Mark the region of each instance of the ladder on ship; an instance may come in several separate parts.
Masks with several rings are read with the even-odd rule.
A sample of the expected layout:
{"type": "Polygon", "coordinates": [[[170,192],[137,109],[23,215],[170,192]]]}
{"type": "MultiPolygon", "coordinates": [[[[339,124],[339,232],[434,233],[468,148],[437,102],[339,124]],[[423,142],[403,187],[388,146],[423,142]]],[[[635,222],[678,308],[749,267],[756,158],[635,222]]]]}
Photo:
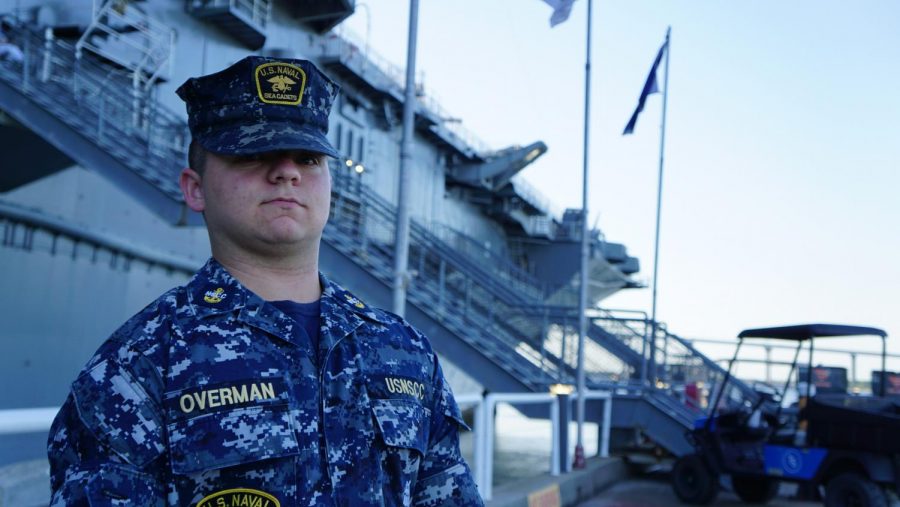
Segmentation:
{"type": "MultiPolygon", "coordinates": [[[[546,392],[552,384],[574,384],[577,353],[573,329],[576,320],[571,308],[547,306],[548,290],[518,266],[495,257],[453,247],[422,224],[411,223],[410,266],[418,272],[408,289],[408,319],[430,337],[439,353],[461,366],[488,390],[508,392],[546,392]]],[[[132,94],[111,82],[104,63],[82,60],[77,66],[75,46],[22,28],[15,35],[26,56],[22,66],[0,61],[0,108],[84,167],[98,171],[172,224],[198,223],[199,217],[187,213],[175,182],[185,156],[188,135],[185,122],[144,93],[136,106],[132,94]],[[136,109],[141,110],[141,122],[116,120],[133,119],[136,109]]],[[[613,427],[640,428],[647,436],[677,455],[690,449],[682,434],[705,409],[687,402],[682,388],[688,383],[701,384],[713,390],[725,376],[721,368],[663,326],[652,327],[646,318],[601,311],[591,317],[585,356],[588,388],[613,391],[613,427]]],[[[393,260],[394,208],[343,166],[335,163],[332,216],[323,238],[322,269],[377,306],[390,307],[393,260]]],[[[735,403],[755,396],[750,389],[739,383],[735,403]]],[[[600,421],[599,409],[589,406],[587,420],[600,421]]]]}

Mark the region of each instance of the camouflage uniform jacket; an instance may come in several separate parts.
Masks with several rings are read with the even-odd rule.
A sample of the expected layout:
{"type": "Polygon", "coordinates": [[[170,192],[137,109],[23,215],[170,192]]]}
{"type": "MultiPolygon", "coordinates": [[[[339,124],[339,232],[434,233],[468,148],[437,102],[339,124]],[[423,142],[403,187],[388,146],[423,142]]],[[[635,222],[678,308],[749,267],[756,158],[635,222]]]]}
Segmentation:
{"type": "Polygon", "coordinates": [[[51,468],[52,505],[169,505],[215,507],[238,505],[277,507],[308,505],[479,505],[483,504],[457,444],[461,415],[427,339],[397,316],[367,306],[344,289],[322,277],[321,334],[318,350],[313,351],[293,320],[245,288],[213,259],[185,286],[170,290],[127,322],[106,341],[77,378],[50,432],[48,445],[51,468]]]}

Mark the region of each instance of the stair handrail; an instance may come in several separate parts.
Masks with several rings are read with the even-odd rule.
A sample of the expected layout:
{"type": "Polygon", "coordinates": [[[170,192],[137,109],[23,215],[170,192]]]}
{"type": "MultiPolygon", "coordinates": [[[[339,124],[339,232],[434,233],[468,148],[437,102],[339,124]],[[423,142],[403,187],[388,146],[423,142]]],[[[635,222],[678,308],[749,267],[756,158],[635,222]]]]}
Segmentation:
{"type": "Polygon", "coordinates": [[[174,30],[125,2],[117,0],[106,0],[94,10],[91,22],[75,44],[75,55],[80,60],[85,49],[114,62],[132,71],[135,90],[146,93],[155,83],[165,69],[171,71],[172,58],[174,42],[174,30]],[[101,32],[112,38],[117,42],[138,52],[140,56],[136,61],[128,61],[118,54],[92,42],[91,38],[101,32]],[[138,41],[128,32],[124,33],[117,30],[112,22],[118,22],[129,27],[142,36],[138,41]],[[134,12],[139,12],[142,16],[134,16],[134,12]]]}
{"type": "MultiPolygon", "coordinates": [[[[535,302],[535,298],[526,297],[510,288],[508,282],[500,281],[487,269],[449,247],[447,243],[429,232],[425,226],[418,224],[412,228],[419,244],[443,255],[462,273],[479,282],[486,292],[483,300],[478,302],[487,313],[470,315],[470,320],[488,327],[493,326],[498,330],[497,336],[502,336],[505,344],[514,351],[516,355],[531,363],[541,365],[541,370],[549,374],[558,376],[563,374],[559,367],[564,364],[568,365],[566,358],[552,358],[550,353],[543,348],[544,344],[533,343],[526,346],[520,336],[509,335],[512,331],[497,323],[497,318],[505,316],[498,313],[488,316],[489,307],[498,306],[507,316],[529,319],[539,325],[540,315],[530,314],[514,306],[516,302],[535,302]]],[[[108,69],[88,59],[82,59],[76,69],[73,49],[62,41],[50,41],[49,56],[57,60],[55,67],[64,68],[67,62],[72,62],[70,74],[51,73],[52,79],[36,86],[54,86],[53,91],[61,91],[67,89],[63,85],[68,82],[71,91],[77,77],[81,82],[106,91],[98,95],[115,97],[118,92],[114,87],[110,88],[105,76],[108,69]]],[[[166,129],[175,129],[185,134],[186,128],[180,117],[154,101],[148,101],[143,107],[148,108],[148,129],[135,129],[111,123],[108,127],[115,132],[121,132],[133,140],[135,135],[146,144],[145,150],[150,151],[156,140],[167,139],[160,132],[166,129]]],[[[29,30],[30,46],[23,73],[31,72],[31,77],[40,82],[40,58],[45,41],[29,30]]],[[[157,142],[155,154],[164,165],[171,165],[174,171],[184,154],[185,137],[181,142],[171,143],[157,142]]],[[[388,203],[368,198],[378,195],[367,187],[365,194],[370,207],[377,208],[382,205],[387,217],[392,217],[388,203]]],[[[119,140],[121,144],[116,144],[118,150],[130,150],[141,149],[130,143],[119,140]]],[[[25,92],[29,92],[23,82],[27,79],[24,75],[22,82],[15,83],[25,92]]],[[[81,104],[90,107],[95,104],[87,99],[81,104]]],[[[482,298],[479,292],[475,291],[475,298],[482,298]]],[[[595,368],[600,369],[603,364],[596,364],[595,368]]],[[[703,362],[712,362],[704,356],[703,362]]],[[[107,139],[107,143],[118,140],[107,139]]],[[[130,160],[130,164],[136,164],[135,160],[130,160]]],[[[98,138],[89,132],[93,139],[98,138]]],[[[676,337],[675,342],[682,342],[676,337]]]]}
{"type": "Polygon", "coordinates": [[[521,287],[524,282],[526,290],[531,290],[542,296],[546,293],[546,284],[524,269],[516,265],[508,259],[504,258],[489,248],[480,243],[470,236],[446,224],[433,223],[430,231],[443,241],[475,258],[489,258],[500,273],[510,281],[521,287]],[[461,242],[462,248],[458,247],[461,242]]]}
{"type": "Polygon", "coordinates": [[[110,72],[110,68],[90,58],[76,59],[73,45],[53,37],[51,28],[46,29],[43,35],[28,27],[18,27],[15,35],[21,44],[25,60],[19,68],[11,68],[12,72],[3,72],[0,78],[39,104],[49,112],[94,142],[106,147],[114,157],[156,186],[176,201],[181,201],[181,194],[173,178],[157,177],[165,171],[177,171],[183,163],[188,137],[187,126],[181,117],[150,97],[135,105],[126,80],[116,81],[115,72],[110,72]],[[136,113],[140,120],[136,125],[131,119],[136,113]],[[84,128],[85,121],[91,124],[91,128],[84,128]]]}
{"type": "MultiPolygon", "coordinates": [[[[411,234],[412,244],[435,252],[475,283],[486,288],[491,297],[506,296],[507,285],[492,281],[491,270],[487,270],[461,255],[420,224],[414,223],[411,234]]],[[[537,359],[545,360],[547,355],[547,339],[540,343],[523,341],[521,331],[511,329],[509,319],[517,317],[530,319],[536,321],[541,318],[540,312],[536,315],[528,313],[522,309],[536,306],[522,305],[520,299],[515,300],[518,306],[492,299],[480,301],[481,307],[490,308],[494,317],[493,321],[488,324],[494,332],[504,330],[503,336],[517,336],[519,353],[531,358],[531,363],[540,364],[537,359]]],[[[349,197],[368,202],[367,211],[380,215],[389,228],[393,216],[392,205],[372,190],[362,185],[352,185],[345,182],[347,175],[337,168],[335,188],[354,188],[354,193],[349,197]]],[[[609,368],[607,363],[589,359],[587,363],[588,369],[598,373],[605,372],[603,382],[623,376],[621,368],[609,368]]],[[[555,357],[553,364],[565,364],[566,370],[573,376],[575,360],[570,348],[564,357],[555,357]]],[[[418,285],[423,286],[434,281],[426,278],[417,278],[418,285]]],[[[588,343],[588,347],[595,346],[599,347],[595,356],[606,349],[600,345],[588,343]]],[[[531,300],[532,305],[537,304],[535,300],[531,300]]]]}
{"type": "MultiPolygon", "coordinates": [[[[469,306],[464,318],[474,323],[478,323],[482,329],[490,330],[493,337],[506,343],[510,350],[534,365],[540,365],[542,360],[540,351],[526,345],[520,340],[511,335],[503,322],[497,322],[493,313],[496,301],[485,301],[478,298],[479,291],[472,289],[470,295],[474,294],[474,299],[468,303],[478,306],[469,306]]],[[[388,230],[392,230],[394,217],[389,203],[371,190],[363,188],[345,197],[354,198],[366,203],[367,220],[377,220],[380,224],[373,224],[388,230]]],[[[427,230],[414,226],[411,235],[411,245],[420,248],[427,248],[438,255],[461,273],[465,273],[467,266],[455,255],[446,255],[448,251],[447,247],[439,242],[433,243],[429,241],[427,230]]],[[[428,300],[434,301],[436,297],[434,280],[423,278],[410,287],[409,294],[411,298],[416,297],[418,291],[425,291],[428,300]]],[[[347,181],[349,177],[338,169],[334,173],[334,182],[333,189],[339,192],[350,185],[347,181]]],[[[471,277],[467,277],[472,287],[485,287],[484,280],[471,277]]],[[[390,273],[377,273],[386,283],[390,282],[390,273]]],[[[440,313],[438,306],[431,304],[425,309],[431,312],[440,313]]],[[[335,230],[340,230],[340,224],[333,224],[335,230]]],[[[550,371],[544,372],[553,374],[554,378],[559,376],[550,371]]],[[[385,266],[391,266],[391,262],[384,262],[385,266]]]]}

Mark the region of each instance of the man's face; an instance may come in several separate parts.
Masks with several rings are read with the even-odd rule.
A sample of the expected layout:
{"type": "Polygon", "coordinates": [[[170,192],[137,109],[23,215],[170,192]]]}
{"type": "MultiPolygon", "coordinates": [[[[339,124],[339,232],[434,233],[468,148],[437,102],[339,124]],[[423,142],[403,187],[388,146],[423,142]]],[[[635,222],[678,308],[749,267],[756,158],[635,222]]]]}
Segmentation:
{"type": "Polygon", "coordinates": [[[232,156],[207,153],[205,166],[202,176],[188,169],[182,173],[182,187],[187,203],[193,210],[203,212],[214,248],[218,245],[249,253],[268,255],[284,255],[317,247],[329,213],[331,181],[325,155],[302,151],[279,151],[250,156],[232,156]]]}

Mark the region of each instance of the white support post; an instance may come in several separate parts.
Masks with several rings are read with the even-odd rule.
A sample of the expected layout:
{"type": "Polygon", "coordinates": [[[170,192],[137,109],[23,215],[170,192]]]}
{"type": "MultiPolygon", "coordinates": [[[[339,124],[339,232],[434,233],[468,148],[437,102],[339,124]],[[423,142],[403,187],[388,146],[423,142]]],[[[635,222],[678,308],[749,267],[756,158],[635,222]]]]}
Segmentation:
{"type": "Polygon", "coordinates": [[[495,419],[494,414],[496,403],[496,394],[490,394],[485,397],[484,407],[485,427],[484,425],[485,435],[482,440],[483,446],[482,452],[483,456],[483,467],[480,481],[481,493],[484,500],[490,500],[492,496],[493,456],[495,419]]]}
{"type": "MultiPolygon", "coordinates": [[[[587,390],[584,395],[585,401],[592,400],[603,400],[602,432],[600,439],[598,453],[601,457],[609,457],[609,449],[611,418],[612,404],[612,392],[603,390],[587,390]]],[[[570,403],[578,398],[578,392],[573,392],[570,396],[569,401],[570,403]]]]}
{"type": "Polygon", "coordinates": [[[43,55],[40,79],[41,82],[47,82],[51,76],[52,57],[54,41],[54,36],[52,28],[46,27],[44,33],[44,51],[43,55]]]}
{"type": "Polygon", "coordinates": [[[552,398],[550,410],[551,422],[551,437],[552,441],[551,454],[551,476],[559,476],[561,471],[560,468],[560,456],[561,450],[559,445],[560,425],[560,419],[559,398],[551,394],[552,398]]]}
{"type": "Polygon", "coordinates": [[[0,435],[26,433],[45,431],[50,429],[53,420],[59,410],[59,407],[43,407],[39,408],[15,409],[0,410],[0,435]]]}
{"type": "Polygon", "coordinates": [[[609,448],[611,423],[612,401],[611,393],[607,392],[604,398],[603,413],[603,425],[600,449],[600,456],[604,458],[609,457],[609,448]]]}
{"type": "Polygon", "coordinates": [[[551,463],[550,468],[552,475],[560,475],[559,458],[560,452],[558,435],[560,430],[559,423],[559,403],[556,395],[549,393],[492,393],[485,396],[484,407],[485,429],[484,448],[484,465],[479,482],[482,496],[484,500],[491,500],[492,494],[494,435],[494,410],[498,402],[504,402],[512,404],[526,404],[545,403],[550,405],[550,415],[552,431],[551,463]]]}
{"type": "Polygon", "coordinates": [[[454,396],[458,405],[463,406],[474,405],[474,424],[473,431],[474,435],[472,472],[479,489],[483,491],[483,485],[485,465],[485,440],[487,433],[486,411],[484,405],[484,399],[481,394],[472,393],[454,396]]]}

